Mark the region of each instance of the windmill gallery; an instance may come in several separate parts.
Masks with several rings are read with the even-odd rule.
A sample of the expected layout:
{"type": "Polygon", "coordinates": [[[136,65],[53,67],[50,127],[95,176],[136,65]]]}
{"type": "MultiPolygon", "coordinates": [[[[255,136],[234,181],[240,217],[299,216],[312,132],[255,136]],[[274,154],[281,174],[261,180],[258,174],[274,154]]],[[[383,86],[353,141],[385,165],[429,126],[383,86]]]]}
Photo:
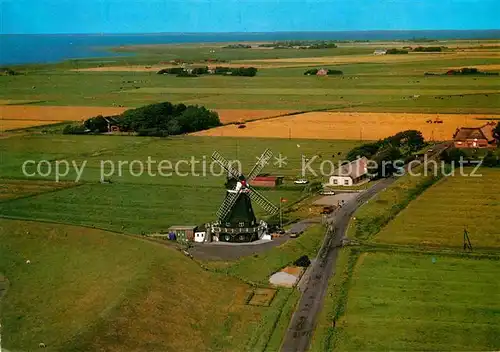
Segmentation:
{"type": "Polygon", "coordinates": [[[257,220],[251,203],[256,203],[271,216],[276,215],[281,209],[251,186],[251,182],[255,179],[267,164],[274,154],[267,148],[259,158],[252,170],[246,176],[231,166],[230,162],[217,152],[212,153],[212,160],[222,167],[227,174],[225,198],[215,215],[215,221],[204,225],[204,230],[194,226],[174,226],[168,229],[168,238],[172,240],[182,238],[189,241],[202,242],[250,242],[262,239],[271,239],[268,224],[263,220],[257,220]]]}

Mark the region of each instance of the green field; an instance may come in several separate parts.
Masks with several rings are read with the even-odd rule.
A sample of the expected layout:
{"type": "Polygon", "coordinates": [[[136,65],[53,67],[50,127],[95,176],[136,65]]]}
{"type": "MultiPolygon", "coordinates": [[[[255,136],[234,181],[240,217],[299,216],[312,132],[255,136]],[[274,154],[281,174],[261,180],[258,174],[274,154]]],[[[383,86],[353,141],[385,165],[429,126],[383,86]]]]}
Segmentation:
{"type": "MultiPolygon", "coordinates": [[[[10,282],[10,287],[2,302],[2,346],[12,351],[35,350],[40,342],[46,343],[49,351],[123,350],[132,348],[137,351],[166,350],[198,351],[202,350],[231,351],[243,349],[273,351],[278,346],[292,310],[298,299],[298,293],[288,289],[280,289],[269,307],[250,306],[245,304],[246,291],[251,287],[236,277],[207,271],[172,247],[134,237],[80,227],[1,219],[0,224],[0,271],[10,282]],[[189,330],[189,339],[184,338],[189,330]]],[[[242,272],[241,279],[248,279],[242,272]]],[[[273,260],[269,254],[265,260],[273,260]]]]}
{"type": "Polygon", "coordinates": [[[464,227],[468,229],[473,247],[477,250],[500,247],[500,170],[482,168],[478,173],[482,177],[470,177],[464,176],[448,177],[428,190],[404,210],[375,237],[373,241],[383,243],[409,244],[427,247],[462,247],[464,227]]]}
{"type": "MultiPolygon", "coordinates": [[[[248,173],[266,147],[286,158],[286,166],[269,165],[261,172],[284,176],[285,184],[273,190],[261,190],[275,204],[286,197],[284,223],[306,214],[311,198],[309,188],[292,183],[301,175],[302,159],[318,155],[317,162],[341,160],[360,141],[348,140],[310,140],[181,136],[162,138],[123,136],[67,136],[45,127],[5,133],[0,140],[0,276],[9,280],[8,292],[2,299],[2,344],[12,352],[35,350],[42,341],[50,351],[278,351],[300,295],[297,290],[279,289],[269,308],[244,304],[249,291],[267,285],[269,275],[304,255],[313,258],[324,237],[324,228],[315,225],[300,237],[267,251],[233,261],[200,263],[183,255],[174,244],[150,241],[135,234],[163,231],[173,225],[198,225],[215,220],[215,213],[225,196],[225,175],[218,166],[212,167],[210,157],[215,150],[228,159],[241,161],[243,171],[248,173]],[[46,177],[37,173],[36,163],[47,160],[42,171],[52,170],[46,177]],[[160,174],[159,162],[168,160],[166,174],[160,174]],[[26,170],[31,176],[23,175],[22,164],[32,159],[26,170]],[[77,183],[74,164],[83,170],[77,183]],[[64,175],[56,182],[55,165],[64,175]],[[103,177],[111,183],[101,183],[103,177]]],[[[402,177],[358,210],[347,234],[361,245],[341,252],[311,346],[311,351],[356,350],[500,350],[500,286],[497,279],[500,214],[500,171],[483,169],[483,178],[402,177]],[[462,253],[463,226],[467,226],[475,253],[462,253]]],[[[130,47],[117,50],[135,55],[111,58],[72,60],[56,64],[17,66],[18,76],[0,76],[0,104],[80,106],[115,106],[136,107],[158,102],[197,104],[213,109],[258,109],[500,114],[500,82],[496,76],[424,76],[425,72],[445,73],[449,68],[500,64],[497,47],[481,54],[440,56],[406,62],[369,62],[375,48],[407,44],[372,43],[360,45],[350,44],[327,50],[263,50],[223,49],[217,44],[130,47]],[[152,72],[77,72],[72,69],[102,66],[151,65],[176,59],[198,61],[211,58],[257,64],[272,58],[297,58],[296,67],[280,67],[280,63],[266,63],[255,78],[210,76],[187,78],[159,75],[152,72]],[[366,55],[367,62],[332,64],[304,64],[298,58],[366,55]],[[343,70],[343,77],[303,76],[305,69],[321,67],[343,70]]],[[[433,45],[473,47],[494,42],[441,41],[433,45]]],[[[324,182],[327,177],[310,177],[312,183],[324,182]]],[[[267,215],[255,204],[258,219],[267,215]]]]}
{"type": "Polygon", "coordinates": [[[497,350],[500,346],[500,286],[497,279],[498,260],[483,260],[463,259],[438,255],[362,253],[354,270],[348,296],[346,314],[337,322],[332,344],[324,351],[335,349],[344,351],[375,350],[464,350],[472,351],[487,350],[497,350]]]}
{"type": "Polygon", "coordinates": [[[2,320],[2,346],[14,350],[35,350],[42,341],[53,351],[71,351],[108,349],[117,350],[132,346],[139,351],[174,349],[199,350],[200,346],[230,350],[244,342],[247,337],[246,325],[238,325],[239,320],[258,323],[260,314],[264,309],[242,305],[241,297],[248,286],[234,279],[203,271],[198,265],[178,252],[168,247],[102,231],[59,225],[0,220],[0,271],[12,282],[3,303],[2,320]],[[235,336],[232,341],[227,341],[221,328],[229,318],[235,320],[227,328],[235,336]],[[186,330],[190,330],[190,337],[187,341],[183,336],[186,330]],[[31,264],[24,263],[29,259],[31,264]]]}
{"type": "MultiPolygon", "coordinates": [[[[165,230],[171,225],[188,224],[199,225],[212,220],[225,195],[224,185],[225,177],[218,166],[212,167],[217,176],[210,174],[211,154],[217,150],[229,160],[240,160],[243,171],[249,172],[263,151],[268,147],[277,155],[287,156],[287,164],[280,168],[272,164],[265,168],[264,172],[286,176],[285,187],[274,190],[261,190],[276,205],[281,197],[288,199],[288,206],[306,195],[303,186],[293,185],[293,180],[301,174],[302,156],[321,155],[323,159],[329,159],[333,153],[338,159],[358,143],[353,141],[300,141],[273,139],[253,139],[239,140],[231,138],[179,137],[164,139],[150,138],[94,136],[30,135],[0,140],[3,162],[0,168],[0,174],[3,178],[33,180],[40,176],[27,177],[23,175],[22,166],[25,160],[50,160],[53,174],[41,179],[55,180],[54,172],[56,161],[67,160],[70,164],[74,161],[80,167],[86,162],[79,183],[69,188],[55,192],[43,193],[20,199],[0,201],[0,209],[3,216],[53,221],[133,233],[150,232],[165,230]],[[170,161],[173,166],[172,175],[161,174],[156,167],[163,160],[170,161]],[[112,180],[112,184],[101,184],[101,161],[105,175],[112,180]],[[192,157],[199,162],[193,166],[186,164],[176,164],[181,160],[190,161],[192,157]],[[151,174],[147,169],[148,156],[157,163],[151,167],[151,174]],[[129,164],[135,160],[140,161],[144,167],[144,173],[139,176],[140,164],[129,164]],[[127,162],[122,168],[121,177],[119,173],[119,162],[127,162]],[[176,174],[175,165],[179,166],[176,174]],[[111,176],[112,166],[115,170],[111,176]]],[[[78,175],[73,169],[61,180],[74,181],[78,175]]],[[[29,174],[36,173],[36,167],[26,168],[29,174]]],[[[255,209],[260,217],[265,215],[257,205],[255,209]]],[[[61,166],[61,173],[65,172],[65,167],[61,166]]]]}
{"type": "MultiPolygon", "coordinates": [[[[0,76],[0,100],[32,101],[38,105],[110,106],[114,104],[134,107],[156,102],[169,101],[176,103],[198,104],[217,109],[288,109],[301,111],[323,109],[348,110],[354,108],[359,111],[391,112],[490,113],[500,113],[498,94],[500,87],[497,77],[491,76],[460,77],[436,76],[424,76],[425,72],[445,73],[450,67],[469,67],[477,65],[500,65],[500,58],[494,56],[497,50],[485,51],[483,57],[475,55],[438,55],[434,61],[413,54],[414,60],[407,62],[370,62],[374,48],[395,44],[374,43],[370,45],[341,45],[336,49],[314,50],[297,50],[293,49],[269,50],[222,49],[216,45],[152,46],[125,48],[119,50],[132,51],[137,55],[104,59],[71,60],[60,64],[23,66],[14,68],[26,74],[15,76],[0,76]],[[267,67],[261,69],[256,77],[232,77],[210,76],[187,78],[158,75],[154,72],[76,72],[71,69],[102,66],[147,65],[166,63],[175,58],[200,63],[207,58],[233,61],[244,60],[248,64],[259,64],[258,59],[297,58],[297,66],[305,65],[299,60],[304,57],[345,57],[364,55],[368,62],[332,64],[311,64],[307,67],[280,67],[280,63],[264,63],[267,67]],[[324,67],[343,71],[345,76],[320,78],[303,76],[307,68],[324,67]],[[406,98],[416,94],[421,96],[416,100],[406,98]],[[214,48],[218,48],[216,54],[209,52],[214,48]]],[[[477,42],[470,42],[469,47],[479,47],[477,42]]],[[[441,45],[452,45],[442,41],[441,45]]]]}
{"type": "Polygon", "coordinates": [[[400,177],[391,185],[379,193],[360,207],[356,212],[354,217],[351,221],[347,233],[348,237],[365,240],[369,240],[376,235],[408,205],[414,199],[440,179],[441,174],[437,173],[435,177],[431,171],[426,174],[424,167],[420,167],[415,170],[415,176],[407,175],[400,177]]]}

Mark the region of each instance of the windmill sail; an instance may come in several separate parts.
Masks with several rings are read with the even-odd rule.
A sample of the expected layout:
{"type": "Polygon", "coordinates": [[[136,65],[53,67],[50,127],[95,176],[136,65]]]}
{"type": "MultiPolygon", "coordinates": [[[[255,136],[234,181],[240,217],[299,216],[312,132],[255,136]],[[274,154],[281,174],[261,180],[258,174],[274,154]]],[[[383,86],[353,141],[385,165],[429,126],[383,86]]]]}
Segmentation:
{"type": "Polygon", "coordinates": [[[273,155],[273,153],[268,149],[266,149],[259,159],[257,163],[251,171],[248,176],[247,179],[249,181],[253,180],[262,170],[269,162],[273,155]]]}
{"type": "Polygon", "coordinates": [[[229,175],[237,179],[241,176],[241,173],[237,170],[236,170],[232,167],[230,162],[222,156],[216,151],[212,154],[212,159],[220,165],[227,171],[229,175]]]}
{"type": "Polygon", "coordinates": [[[224,220],[224,219],[228,214],[236,202],[238,198],[239,194],[237,193],[228,193],[228,196],[227,196],[219,209],[216,214],[219,220],[224,220]]]}
{"type": "Polygon", "coordinates": [[[254,189],[252,187],[249,193],[251,200],[255,202],[261,207],[265,210],[271,215],[275,215],[279,210],[279,208],[273,204],[265,197],[254,189]]]}

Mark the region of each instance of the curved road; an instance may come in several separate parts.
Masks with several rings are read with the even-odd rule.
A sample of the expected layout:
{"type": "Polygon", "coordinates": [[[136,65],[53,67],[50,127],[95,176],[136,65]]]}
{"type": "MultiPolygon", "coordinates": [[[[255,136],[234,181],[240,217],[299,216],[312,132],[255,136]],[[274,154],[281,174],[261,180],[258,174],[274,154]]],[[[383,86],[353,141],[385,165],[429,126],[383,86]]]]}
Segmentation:
{"type": "MultiPolygon", "coordinates": [[[[310,343],[310,339],[314,330],[318,316],[322,308],[328,285],[329,278],[334,274],[334,268],[341,242],[344,237],[351,217],[356,210],[363,204],[379,192],[383,190],[394,182],[398,178],[392,177],[380,181],[367,190],[361,193],[354,199],[347,203],[328,218],[330,230],[327,232],[324,243],[312,268],[307,282],[305,283],[301,299],[293,315],[284,339],[281,350],[284,352],[305,352],[308,348],[310,343]]],[[[427,157],[431,158],[441,155],[439,154],[450,146],[446,142],[436,146],[428,152],[427,157]]]]}

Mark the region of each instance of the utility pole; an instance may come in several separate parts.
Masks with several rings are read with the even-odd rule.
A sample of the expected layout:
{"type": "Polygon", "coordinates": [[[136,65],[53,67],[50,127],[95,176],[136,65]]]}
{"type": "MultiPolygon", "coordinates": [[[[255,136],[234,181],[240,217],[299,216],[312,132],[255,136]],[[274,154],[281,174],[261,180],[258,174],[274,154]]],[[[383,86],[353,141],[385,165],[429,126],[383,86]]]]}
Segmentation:
{"type": "Polygon", "coordinates": [[[472,248],[471,242],[466,227],[464,227],[464,238],[463,249],[464,251],[469,250],[472,252],[473,249],[472,248]]]}
{"type": "Polygon", "coordinates": [[[280,216],[279,214],[280,218],[280,230],[284,229],[283,228],[282,217],[282,202],[283,200],[280,196],[280,204],[279,208],[280,216]]]}

